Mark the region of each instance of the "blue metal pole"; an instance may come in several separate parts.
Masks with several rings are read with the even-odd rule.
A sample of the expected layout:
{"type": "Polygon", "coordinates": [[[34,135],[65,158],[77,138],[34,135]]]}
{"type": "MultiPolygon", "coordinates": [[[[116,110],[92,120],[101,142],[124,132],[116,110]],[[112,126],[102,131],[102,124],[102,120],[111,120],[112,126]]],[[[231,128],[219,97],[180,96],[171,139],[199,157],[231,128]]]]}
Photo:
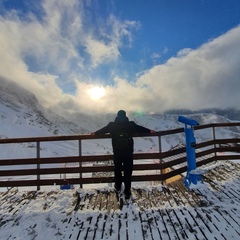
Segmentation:
{"type": "Polygon", "coordinates": [[[189,188],[191,184],[191,183],[196,184],[197,184],[199,176],[195,174],[191,174],[191,171],[196,169],[196,161],[195,150],[196,140],[194,136],[194,131],[193,126],[195,126],[199,125],[197,121],[182,116],[178,116],[178,121],[185,124],[185,131],[186,150],[187,158],[187,174],[184,180],[184,184],[189,188]]]}
{"type": "Polygon", "coordinates": [[[187,174],[187,179],[189,180],[189,184],[194,183],[192,184],[197,184],[197,181],[198,177],[199,176],[190,174],[191,171],[196,169],[196,160],[195,151],[196,139],[195,139],[192,126],[189,129],[186,124],[185,127],[186,144],[187,160],[187,167],[188,165],[187,174]]]}

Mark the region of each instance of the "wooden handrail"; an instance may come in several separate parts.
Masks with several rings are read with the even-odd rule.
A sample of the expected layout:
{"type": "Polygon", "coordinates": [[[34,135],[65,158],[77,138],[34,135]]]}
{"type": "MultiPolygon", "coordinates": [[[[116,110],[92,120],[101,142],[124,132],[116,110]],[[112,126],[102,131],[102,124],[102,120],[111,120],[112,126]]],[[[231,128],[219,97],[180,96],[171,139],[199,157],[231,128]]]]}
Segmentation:
{"type": "MultiPolygon", "coordinates": [[[[114,170],[112,154],[94,155],[86,156],[82,155],[82,141],[97,139],[110,139],[110,135],[99,136],[85,135],[74,135],[70,136],[56,136],[42,137],[24,138],[0,139],[0,144],[13,144],[36,142],[36,158],[27,158],[5,159],[0,159],[0,187],[29,186],[37,186],[38,190],[42,186],[50,185],[79,184],[100,183],[109,183],[115,181],[112,173],[114,170]],[[65,141],[74,141],[79,141],[79,156],[55,157],[41,157],[41,152],[40,145],[42,142],[65,141]],[[68,175],[62,179],[55,175],[68,175]],[[48,163],[52,167],[46,167],[48,163]],[[15,179],[21,176],[21,180],[15,179]],[[67,165],[71,163],[71,166],[67,165]]],[[[186,156],[186,152],[185,147],[181,147],[162,152],[161,141],[162,137],[175,134],[184,134],[184,128],[178,128],[169,130],[161,131],[151,134],[142,134],[134,135],[134,138],[143,137],[157,138],[159,142],[159,152],[147,153],[134,153],[134,173],[131,181],[164,181],[167,179],[183,173],[187,171],[186,156]],[[141,162],[144,160],[155,160],[148,162],[141,162]],[[162,171],[169,168],[169,172],[162,171]]],[[[193,129],[196,131],[200,131],[204,129],[212,129],[214,135],[213,139],[202,142],[197,141],[196,148],[197,167],[214,161],[229,159],[240,159],[238,154],[239,150],[240,138],[215,139],[215,128],[240,127],[240,122],[235,123],[216,123],[198,126],[193,129]],[[218,156],[220,152],[225,152],[225,156],[218,156]],[[228,152],[236,152],[236,154],[227,155],[228,152]]]]}

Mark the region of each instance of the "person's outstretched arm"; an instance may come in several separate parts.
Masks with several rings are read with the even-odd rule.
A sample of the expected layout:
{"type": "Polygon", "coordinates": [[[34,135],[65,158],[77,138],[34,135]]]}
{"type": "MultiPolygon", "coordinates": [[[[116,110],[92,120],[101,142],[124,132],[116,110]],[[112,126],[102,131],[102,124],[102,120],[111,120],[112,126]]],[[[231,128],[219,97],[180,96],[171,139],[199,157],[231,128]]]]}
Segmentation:
{"type": "Polygon", "coordinates": [[[111,125],[113,124],[109,123],[108,125],[100,129],[95,132],[92,132],[91,135],[101,135],[106,134],[111,132],[111,125]]]}
{"type": "Polygon", "coordinates": [[[131,128],[135,131],[133,132],[140,133],[155,133],[155,131],[139,125],[132,121],[131,122],[131,128]]]}

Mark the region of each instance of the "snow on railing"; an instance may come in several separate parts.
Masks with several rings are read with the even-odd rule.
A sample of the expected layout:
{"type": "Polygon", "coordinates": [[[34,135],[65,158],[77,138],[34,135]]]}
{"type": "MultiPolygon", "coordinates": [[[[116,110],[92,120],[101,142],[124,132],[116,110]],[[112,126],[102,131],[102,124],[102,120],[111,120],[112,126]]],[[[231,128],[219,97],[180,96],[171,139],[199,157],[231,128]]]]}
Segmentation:
{"type": "MultiPolygon", "coordinates": [[[[100,136],[99,137],[88,135],[75,135],[73,136],[62,136],[46,137],[24,138],[0,139],[1,152],[4,152],[4,146],[11,144],[15,146],[19,144],[31,144],[31,150],[36,149],[36,157],[19,157],[17,151],[11,154],[15,156],[9,159],[5,158],[0,160],[0,187],[5,187],[36,186],[39,191],[41,186],[62,185],[73,185],[77,184],[81,187],[86,184],[99,183],[110,183],[114,181],[114,177],[111,173],[115,169],[112,163],[113,155],[109,153],[102,155],[83,155],[84,142],[99,139],[110,139],[110,135],[100,136]],[[66,156],[53,156],[49,157],[41,156],[43,143],[48,144],[55,142],[64,142],[77,143],[78,153],[66,156]]],[[[134,172],[132,177],[132,181],[137,182],[154,182],[152,181],[162,182],[183,173],[187,172],[186,155],[186,151],[183,145],[178,148],[168,149],[163,149],[163,141],[167,137],[177,134],[183,134],[184,130],[183,128],[161,131],[151,134],[143,134],[134,136],[134,138],[148,137],[157,142],[158,148],[155,152],[151,152],[147,151],[139,153],[134,153],[134,172]]],[[[196,151],[197,167],[204,165],[213,161],[231,159],[239,159],[239,149],[240,139],[238,135],[240,133],[239,129],[230,137],[220,139],[215,129],[237,128],[240,127],[240,123],[218,123],[216,124],[201,125],[194,127],[196,134],[196,151]],[[205,141],[202,137],[198,137],[197,131],[212,130],[212,138],[205,141]]]]}

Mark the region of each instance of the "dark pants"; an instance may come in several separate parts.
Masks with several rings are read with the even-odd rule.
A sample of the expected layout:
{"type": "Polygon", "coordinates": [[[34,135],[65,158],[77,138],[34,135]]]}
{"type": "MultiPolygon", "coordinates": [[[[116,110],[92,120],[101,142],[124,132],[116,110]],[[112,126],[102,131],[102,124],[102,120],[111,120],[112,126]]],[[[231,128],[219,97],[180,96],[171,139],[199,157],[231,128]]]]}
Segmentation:
{"type": "Polygon", "coordinates": [[[131,187],[131,180],[133,168],[133,153],[130,151],[122,151],[120,152],[115,152],[114,155],[114,162],[115,166],[114,170],[115,174],[115,185],[117,189],[120,189],[123,181],[122,173],[122,169],[124,173],[124,181],[125,189],[125,193],[127,193],[130,191],[131,187]]]}

